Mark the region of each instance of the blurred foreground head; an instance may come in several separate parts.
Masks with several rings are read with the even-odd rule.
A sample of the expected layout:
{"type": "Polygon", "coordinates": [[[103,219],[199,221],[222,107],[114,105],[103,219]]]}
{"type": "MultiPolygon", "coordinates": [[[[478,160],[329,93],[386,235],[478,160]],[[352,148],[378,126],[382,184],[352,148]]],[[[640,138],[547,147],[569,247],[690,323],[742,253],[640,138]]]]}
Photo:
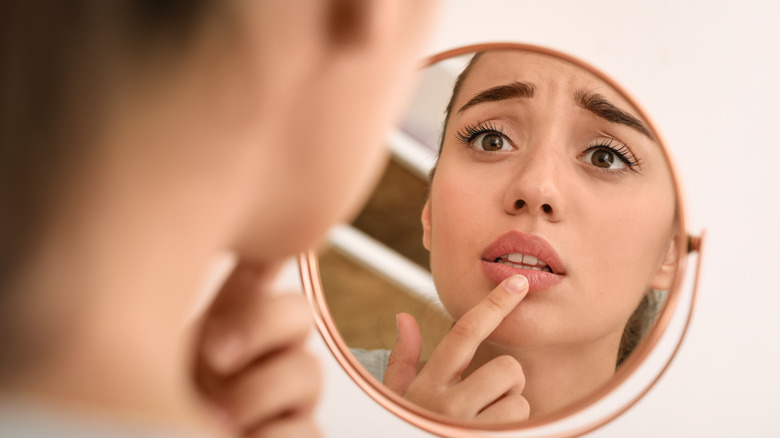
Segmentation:
{"type": "Polygon", "coordinates": [[[36,0],[27,2],[3,2],[0,8],[0,322],[10,326],[35,314],[36,303],[66,302],[68,307],[114,281],[133,282],[136,291],[176,275],[192,274],[214,250],[229,249],[255,262],[279,260],[315,244],[331,224],[352,214],[369,190],[383,158],[382,136],[402,104],[420,41],[432,7],[417,1],[284,0],[252,1],[70,0],[36,0]]]}

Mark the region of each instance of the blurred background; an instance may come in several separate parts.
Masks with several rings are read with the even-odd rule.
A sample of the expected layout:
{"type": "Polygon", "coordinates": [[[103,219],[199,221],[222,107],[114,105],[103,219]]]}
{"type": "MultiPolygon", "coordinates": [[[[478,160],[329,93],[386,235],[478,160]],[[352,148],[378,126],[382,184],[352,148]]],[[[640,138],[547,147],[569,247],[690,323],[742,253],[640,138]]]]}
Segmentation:
{"type": "MultiPolygon", "coordinates": [[[[780,258],[777,249],[780,245],[780,143],[777,139],[776,118],[780,112],[780,3],[768,1],[647,1],[617,2],[606,0],[533,2],[509,0],[445,0],[425,53],[431,55],[454,47],[481,42],[507,41],[537,44],[567,52],[596,66],[621,83],[643,105],[666,139],[681,176],[689,211],[690,231],[708,230],[697,307],[683,347],[659,383],[640,402],[615,421],[591,433],[588,437],[689,437],[778,436],[780,399],[780,289],[772,280],[780,258]]],[[[318,415],[325,437],[427,437],[432,436],[397,419],[357,388],[331,356],[318,334],[311,339],[312,348],[323,359],[326,386],[318,415]]],[[[294,270],[288,278],[296,282],[294,270]]]]}

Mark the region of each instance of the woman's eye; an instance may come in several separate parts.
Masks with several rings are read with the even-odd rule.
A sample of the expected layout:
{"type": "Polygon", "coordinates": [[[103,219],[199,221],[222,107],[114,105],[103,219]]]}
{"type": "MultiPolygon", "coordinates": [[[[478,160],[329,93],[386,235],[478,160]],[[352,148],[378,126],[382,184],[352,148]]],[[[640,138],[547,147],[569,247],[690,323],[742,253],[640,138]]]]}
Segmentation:
{"type": "Polygon", "coordinates": [[[625,169],[627,166],[625,162],[619,157],[617,153],[609,149],[603,148],[597,148],[587,152],[583,157],[583,161],[584,161],[602,169],[616,170],[625,169]]]}
{"type": "Polygon", "coordinates": [[[499,134],[494,132],[489,132],[478,135],[473,141],[472,145],[479,150],[488,151],[507,151],[512,150],[512,147],[506,138],[499,134]]]}

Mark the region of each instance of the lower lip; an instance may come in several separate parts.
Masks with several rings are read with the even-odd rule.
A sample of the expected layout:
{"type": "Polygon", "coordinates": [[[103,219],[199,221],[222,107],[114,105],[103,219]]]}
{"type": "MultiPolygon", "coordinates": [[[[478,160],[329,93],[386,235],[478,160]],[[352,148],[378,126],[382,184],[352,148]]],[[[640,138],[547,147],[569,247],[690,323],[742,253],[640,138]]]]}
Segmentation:
{"type": "Polygon", "coordinates": [[[483,260],[481,265],[486,276],[497,285],[510,276],[517,274],[521,274],[527,278],[529,282],[529,293],[549,288],[561,282],[564,276],[547,272],[530,269],[523,269],[517,268],[501,263],[488,262],[483,260]]]}

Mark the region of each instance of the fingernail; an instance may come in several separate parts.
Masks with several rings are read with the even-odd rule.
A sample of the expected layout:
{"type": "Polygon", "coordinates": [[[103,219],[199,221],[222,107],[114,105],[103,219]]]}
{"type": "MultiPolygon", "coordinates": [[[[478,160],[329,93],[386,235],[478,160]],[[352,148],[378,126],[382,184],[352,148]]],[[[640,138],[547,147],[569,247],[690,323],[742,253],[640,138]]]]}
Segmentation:
{"type": "Polygon", "coordinates": [[[395,315],[396,321],[397,337],[400,337],[400,327],[399,318],[399,314],[397,314],[395,315]]]}
{"type": "Polygon", "coordinates": [[[509,292],[515,294],[520,294],[526,289],[528,282],[527,278],[521,275],[513,275],[507,279],[504,283],[504,288],[509,292]]]}
{"type": "Polygon", "coordinates": [[[243,346],[240,337],[234,333],[221,333],[219,332],[212,337],[207,349],[208,360],[213,368],[217,371],[222,372],[226,372],[230,371],[234,368],[241,358],[243,346]]]}

